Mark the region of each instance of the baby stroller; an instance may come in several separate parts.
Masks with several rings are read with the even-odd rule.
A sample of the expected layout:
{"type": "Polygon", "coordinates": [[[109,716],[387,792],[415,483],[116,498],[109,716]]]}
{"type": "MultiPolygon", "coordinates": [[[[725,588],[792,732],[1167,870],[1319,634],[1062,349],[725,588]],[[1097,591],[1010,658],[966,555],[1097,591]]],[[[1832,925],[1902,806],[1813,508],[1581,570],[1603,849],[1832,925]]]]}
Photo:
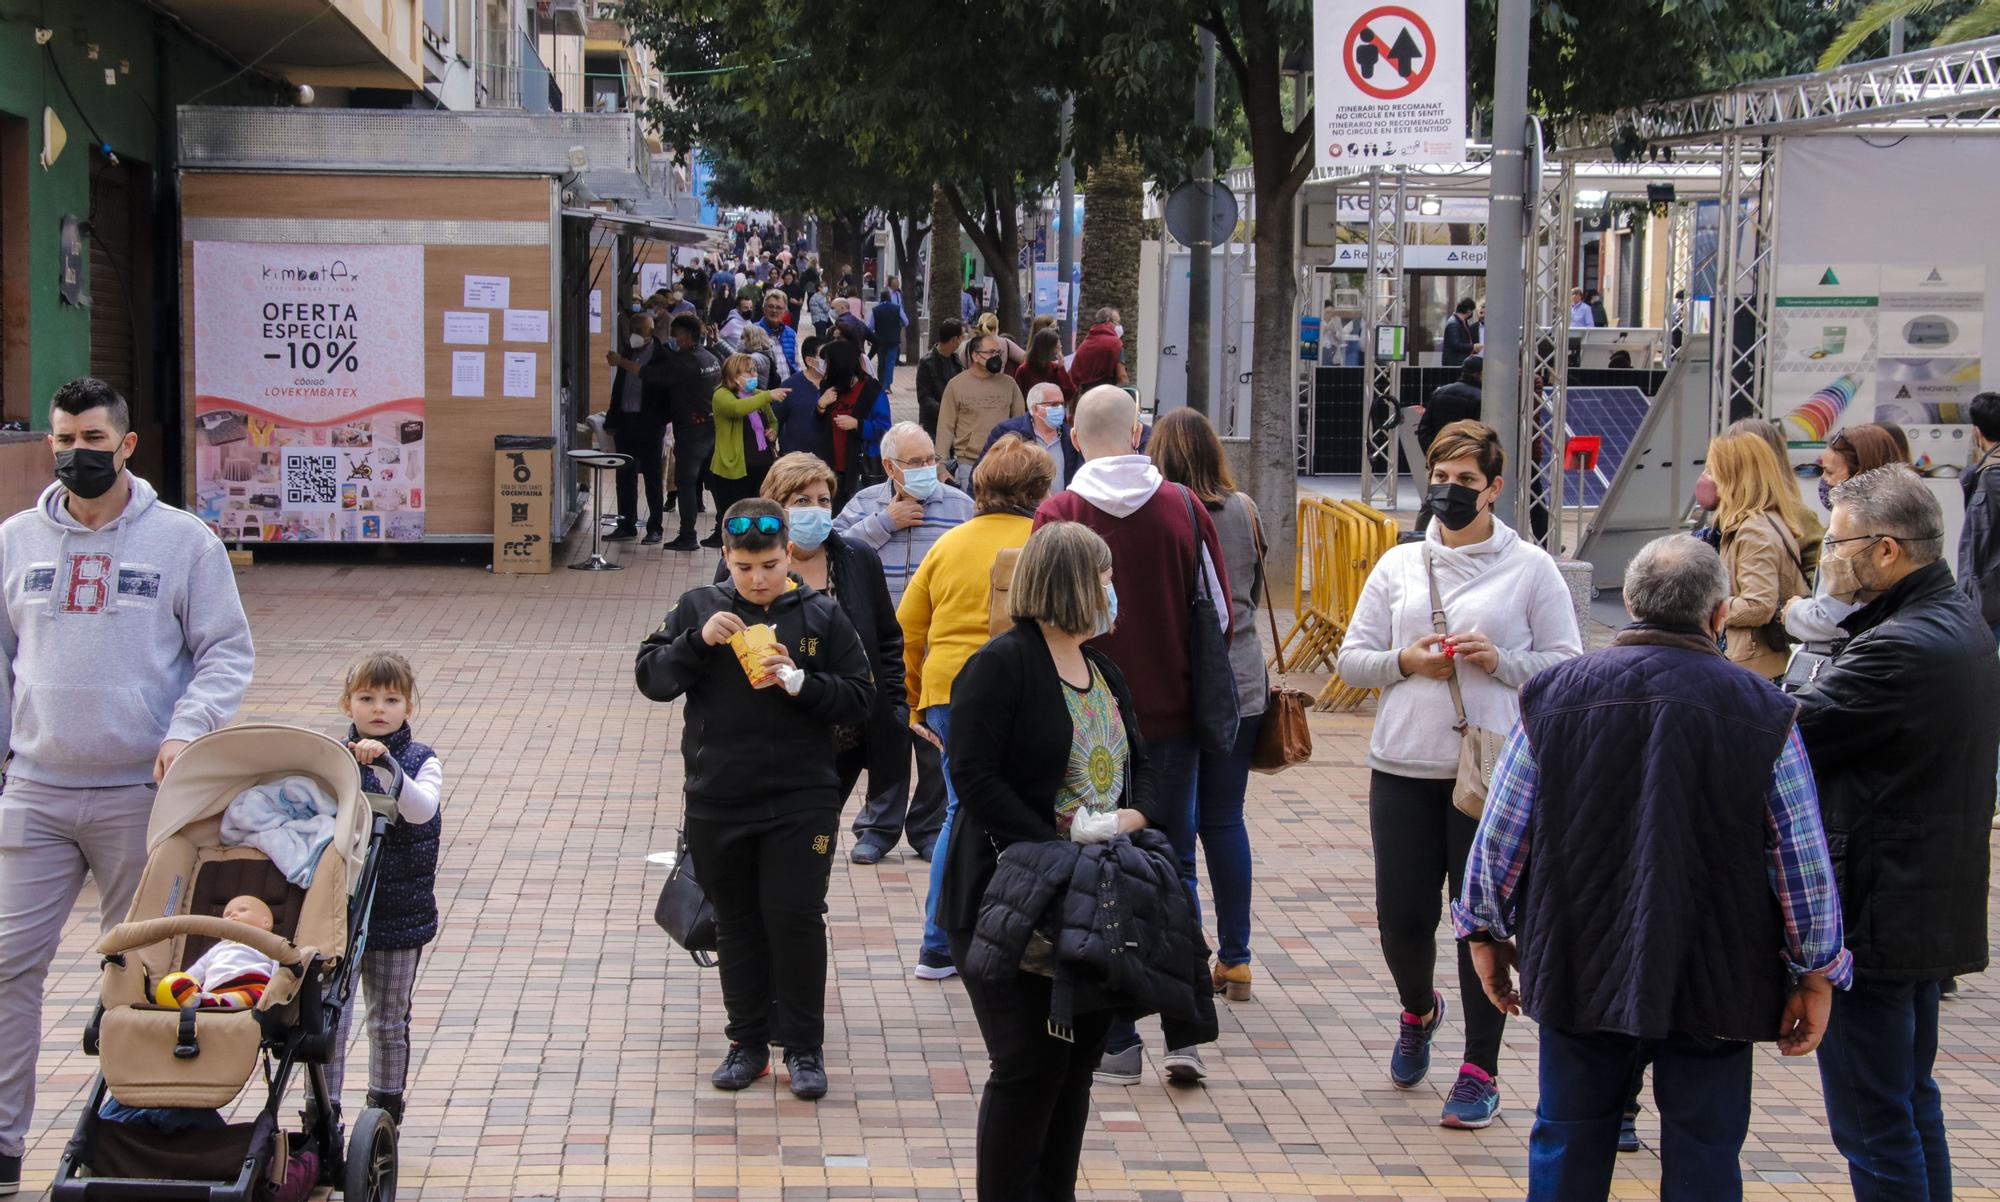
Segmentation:
{"type": "MultiPolygon", "coordinates": [[[[101,997],[84,1035],[84,1049],[102,1064],[75,1132],[65,1147],[49,1196],[57,1202],[114,1200],[248,1202],[273,1197],[290,1175],[296,1193],[310,1152],[318,1159],[318,1186],[335,1186],[355,1202],[394,1198],[397,1129],[386,1111],[362,1110],[345,1145],[323,1072],[334,1048],[340,1013],[352,1000],[375,887],[380,843],[396,809],[389,797],[362,794],[359,767],[347,747],[319,733],[282,725],[241,725],[210,733],[186,746],[161,784],[148,826],[148,862],[126,921],[103,936],[101,997]],[[320,855],[309,889],[297,887],[259,849],[221,842],[221,815],[242,790],[292,775],[307,775],[324,786],[337,805],[333,839],[320,855]],[[184,969],[221,939],[243,943],[278,962],[271,981],[252,1010],[177,1009],[153,1003],[153,985],[166,973],[184,969]],[[261,1063],[267,1095],[255,1120],[171,1134],[99,1117],[107,1092],[126,1106],[219,1109],[235,1100],[261,1063]],[[275,917],[271,932],[219,917],[229,899],[246,893],[263,899],[275,917]],[[306,1131],[286,1132],[279,1113],[295,1068],[308,1076],[306,1131]]],[[[401,772],[390,759],[379,766],[398,785],[401,772]]]]}

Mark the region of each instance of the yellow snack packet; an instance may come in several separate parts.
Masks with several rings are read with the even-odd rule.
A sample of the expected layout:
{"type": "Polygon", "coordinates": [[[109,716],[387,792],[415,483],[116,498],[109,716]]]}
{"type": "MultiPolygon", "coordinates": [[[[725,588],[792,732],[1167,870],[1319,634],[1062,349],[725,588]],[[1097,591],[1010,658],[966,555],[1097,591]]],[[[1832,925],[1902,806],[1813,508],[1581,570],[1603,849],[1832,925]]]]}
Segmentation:
{"type": "Polygon", "coordinates": [[[756,624],[730,635],[729,642],[749,680],[753,684],[761,683],[766,675],[762,662],[768,653],[768,649],[777,643],[775,631],[769,624],[756,624]]]}

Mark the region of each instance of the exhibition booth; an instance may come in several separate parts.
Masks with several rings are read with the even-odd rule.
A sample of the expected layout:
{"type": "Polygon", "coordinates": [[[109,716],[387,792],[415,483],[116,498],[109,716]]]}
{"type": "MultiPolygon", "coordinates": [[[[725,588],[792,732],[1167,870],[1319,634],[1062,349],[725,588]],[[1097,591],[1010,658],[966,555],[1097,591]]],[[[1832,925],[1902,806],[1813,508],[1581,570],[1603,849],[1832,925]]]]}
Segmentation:
{"type": "MultiPolygon", "coordinates": [[[[620,307],[630,299],[635,242],[701,242],[710,232],[694,223],[632,211],[655,207],[636,119],[631,115],[199,108],[181,110],[182,345],[187,506],[230,542],[481,542],[493,537],[495,437],[540,436],[567,448],[585,411],[620,307]]],[[[577,514],[577,484],[560,456],[548,525],[559,537],[577,514]]]]}

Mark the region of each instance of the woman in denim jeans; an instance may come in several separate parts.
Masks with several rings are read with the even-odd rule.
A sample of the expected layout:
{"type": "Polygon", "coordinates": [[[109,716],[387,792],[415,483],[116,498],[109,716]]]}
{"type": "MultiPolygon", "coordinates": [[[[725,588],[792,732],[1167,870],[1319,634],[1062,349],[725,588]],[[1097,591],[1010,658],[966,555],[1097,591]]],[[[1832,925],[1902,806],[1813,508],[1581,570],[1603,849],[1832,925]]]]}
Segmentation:
{"type": "Polygon", "coordinates": [[[1249,1001],[1252,990],[1249,941],[1251,923],[1252,863],[1244,811],[1251,757],[1263,726],[1269,682],[1256,622],[1263,581],[1260,552],[1262,543],[1256,506],[1249,496],[1235,489],[1216,430],[1199,411],[1184,408],[1171,411],[1156,424],[1147,450],[1165,479],[1188,488],[1206,505],[1215,523],[1224,556],[1231,595],[1233,640],[1229,651],[1240,717],[1235,741],[1227,754],[1199,753],[1197,778],[1197,834],[1207,863],[1217,929],[1217,961],[1213,969],[1213,987],[1232,1001],[1249,1001]]]}

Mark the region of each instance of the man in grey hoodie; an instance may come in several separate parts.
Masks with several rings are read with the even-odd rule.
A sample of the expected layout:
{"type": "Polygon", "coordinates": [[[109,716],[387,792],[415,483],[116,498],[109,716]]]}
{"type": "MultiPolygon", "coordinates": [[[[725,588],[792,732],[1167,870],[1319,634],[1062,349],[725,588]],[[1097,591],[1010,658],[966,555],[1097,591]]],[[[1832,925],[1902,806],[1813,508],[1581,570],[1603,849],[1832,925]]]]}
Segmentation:
{"type": "Polygon", "coordinates": [[[242,700],[254,664],[251,635],[223,544],[198,518],[159,501],[153,487],[124,469],[137,445],[125,399],[103,381],[83,377],[57,390],[50,413],[57,478],[35,505],[0,524],[0,764],[6,767],[0,794],[0,1045],[17,1053],[0,1059],[0,1194],[15,1193],[32,1104],[43,987],[64,923],[88,873],[96,880],[104,929],[124,920],[145,865],[147,825],[158,782],[188,742],[227,723],[242,700]]]}

